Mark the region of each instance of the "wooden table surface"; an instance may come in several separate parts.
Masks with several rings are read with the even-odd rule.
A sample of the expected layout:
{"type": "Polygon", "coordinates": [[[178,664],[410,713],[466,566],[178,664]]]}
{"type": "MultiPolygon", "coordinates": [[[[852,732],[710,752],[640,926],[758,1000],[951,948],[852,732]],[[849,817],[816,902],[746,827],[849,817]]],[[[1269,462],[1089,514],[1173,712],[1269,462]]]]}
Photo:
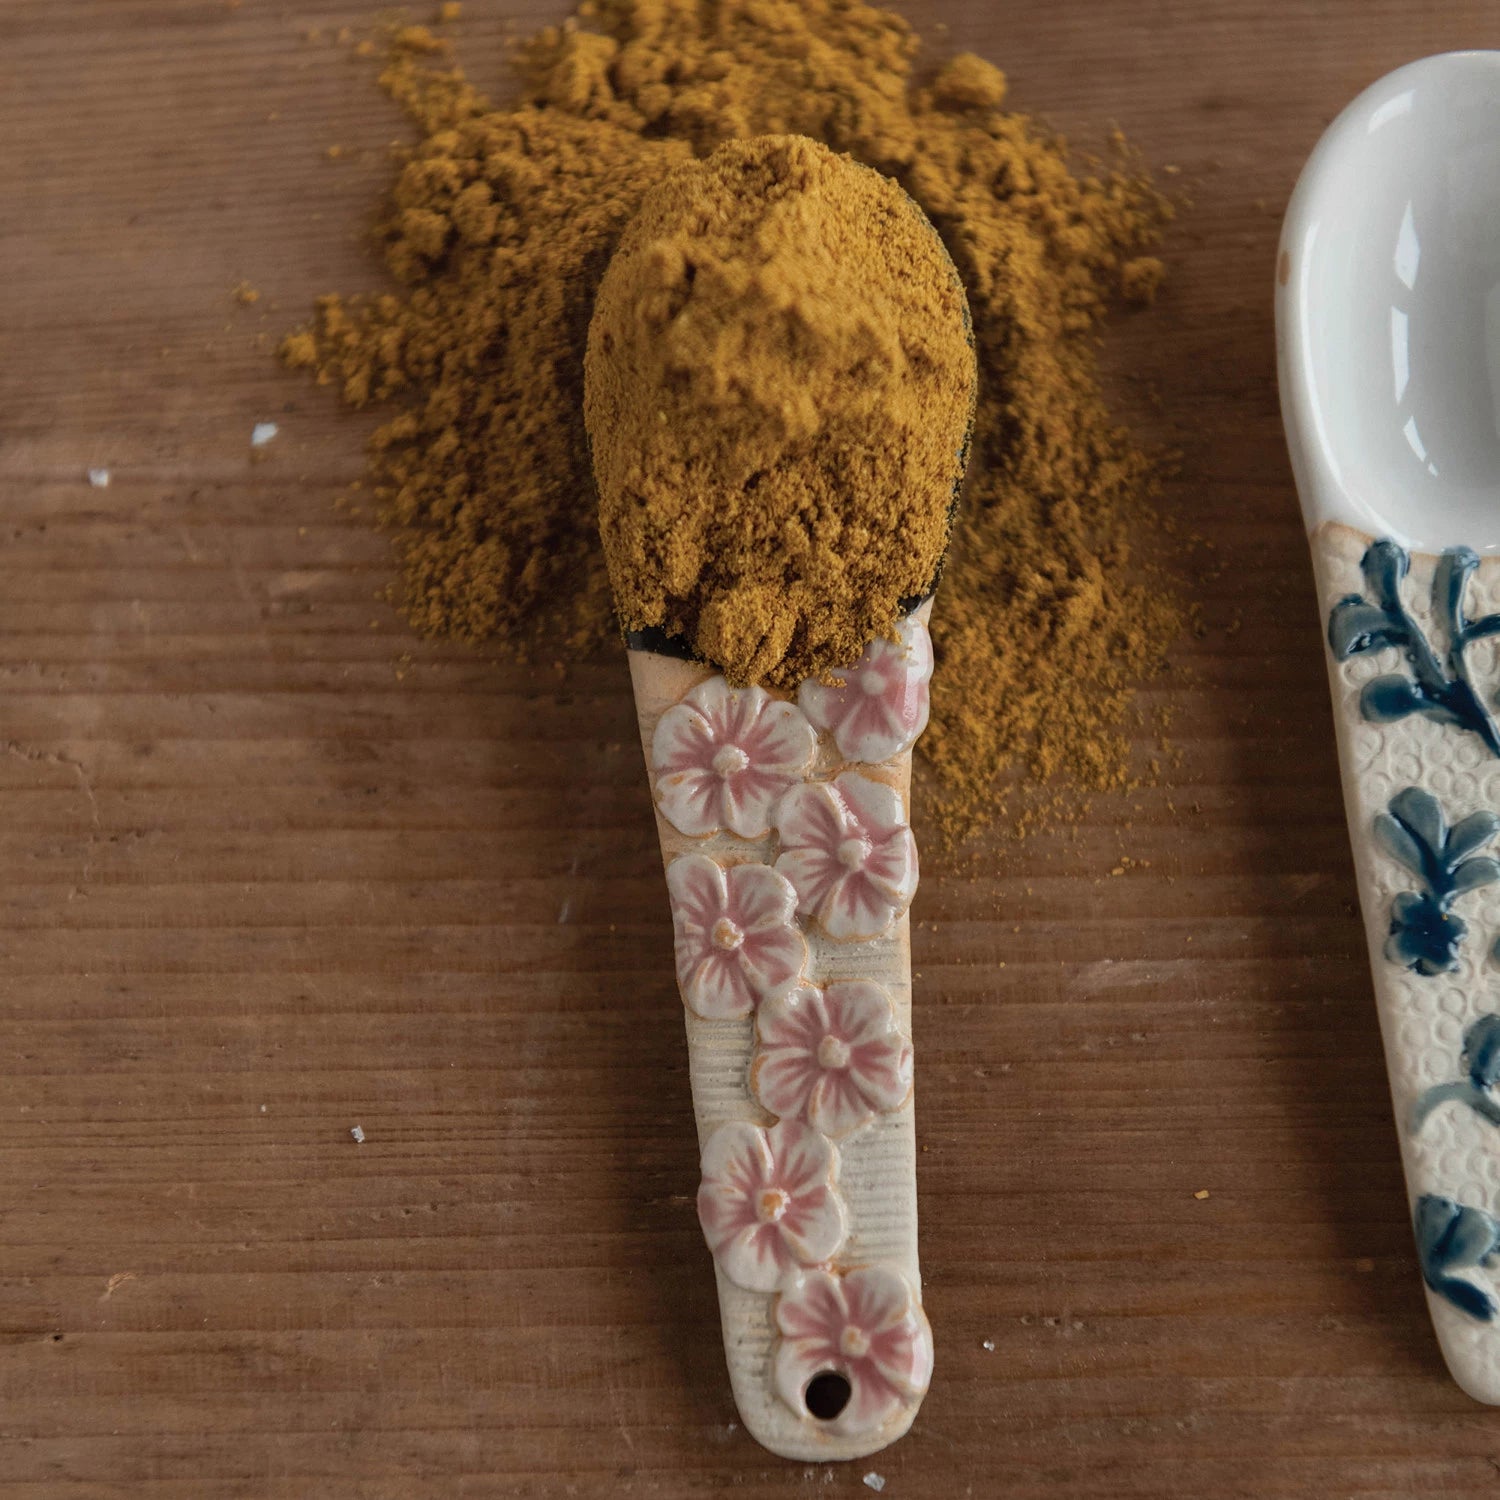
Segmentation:
{"type": "MultiPolygon", "coordinates": [[[[1417,1280],[1345,836],[1311,576],[1277,416],[1270,287],[1279,215],[1304,154],[1340,105],[1384,70],[1426,52],[1500,42],[1492,3],[931,0],[912,13],[1005,66],[1017,100],[1087,142],[1116,121],[1188,196],[1160,306],[1123,322],[1111,344],[1123,403],[1147,432],[1185,452],[1168,505],[1206,540],[1196,557],[1205,625],[1144,702],[1175,710],[1172,785],[1097,805],[1072,838],[983,845],[973,870],[929,865],[915,913],[923,1254],[938,1373],[912,1436],[868,1463],[828,1468],[773,1461],[738,1429],[723,1370],[711,1273],[691,1206],[697,1174],[669,925],[623,661],[609,659],[565,679],[414,641],[376,596],[389,579],[387,544],[330,500],[360,469],[364,423],[273,367],[263,347],[321,292],[377,284],[363,237],[400,122],[331,33],[370,18],[356,7],[203,0],[6,0],[0,16],[0,938],[0,1500],[862,1495],[873,1471],[891,1499],[1492,1495],[1500,1486],[1500,1415],[1472,1404],[1444,1376],[1417,1280]],[[282,426],[263,464],[248,458],[258,420],[282,426]],[[229,297],[242,277],[263,293],[248,309],[229,297]]],[[[543,12],[472,0],[455,34],[473,75],[497,79],[506,15],[531,25],[543,12]]]]}

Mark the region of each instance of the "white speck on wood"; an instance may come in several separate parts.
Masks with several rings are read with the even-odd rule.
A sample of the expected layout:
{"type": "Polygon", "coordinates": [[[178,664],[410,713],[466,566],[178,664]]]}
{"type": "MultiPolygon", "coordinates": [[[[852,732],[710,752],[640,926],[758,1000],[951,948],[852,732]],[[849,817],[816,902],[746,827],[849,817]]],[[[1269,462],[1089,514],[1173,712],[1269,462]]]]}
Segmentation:
{"type": "Polygon", "coordinates": [[[361,1144],[365,1141],[365,1134],[361,1125],[356,1125],[351,1128],[350,1133],[355,1142],[361,1144]]]}
{"type": "Polygon", "coordinates": [[[863,1483],[877,1493],[883,1491],[886,1483],[885,1478],[877,1472],[872,1471],[863,1476],[863,1483]]]}
{"type": "Polygon", "coordinates": [[[278,424],[271,422],[259,422],[254,425],[251,436],[251,447],[262,447],[269,443],[277,436],[279,429],[278,424]]]}
{"type": "Polygon", "coordinates": [[[110,470],[106,468],[89,468],[87,472],[88,481],[91,486],[97,488],[106,488],[110,485],[111,475],[110,470]]]}

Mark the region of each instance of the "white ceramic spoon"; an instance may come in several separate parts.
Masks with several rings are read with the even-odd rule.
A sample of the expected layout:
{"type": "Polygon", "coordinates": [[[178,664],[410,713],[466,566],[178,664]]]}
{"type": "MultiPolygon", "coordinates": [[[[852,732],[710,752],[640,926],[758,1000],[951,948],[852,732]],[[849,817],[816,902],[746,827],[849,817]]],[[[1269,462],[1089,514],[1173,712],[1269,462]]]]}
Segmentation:
{"type": "Polygon", "coordinates": [[[1500,51],[1433,56],[1392,73],[1361,94],[1329,128],[1307,163],[1286,215],[1278,264],[1276,306],[1282,410],[1320,591],[1348,818],[1421,1267],[1438,1336],[1455,1379],[1473,1398],[1500,1405],[1500,861],[1500,654],[1500,120],[1500,51]]]}

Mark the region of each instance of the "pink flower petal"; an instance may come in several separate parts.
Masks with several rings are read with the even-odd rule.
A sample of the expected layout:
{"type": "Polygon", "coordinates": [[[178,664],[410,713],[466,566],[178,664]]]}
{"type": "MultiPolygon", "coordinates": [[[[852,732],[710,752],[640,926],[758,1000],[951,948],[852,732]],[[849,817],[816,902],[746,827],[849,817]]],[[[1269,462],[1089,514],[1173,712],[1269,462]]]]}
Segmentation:
{"type": "Polygon", "coordinates": [[[835,1147],[819,1133],[798,1122],[784,1120],[769,1128],[768,1136],[777,1182],[796,1196],[832,1182],[836,1171],[837,1155],[835,1147]]]}
{"type": "Polygon", "coordinates": [[[865,1044],[853,1050],[850,1067],[850,1075],[863,1098],[878,1112],[892,1112],[902,1107],[911,1093],[913,1069],[913,1052],[910,1043],[897,1032],[890,1038],[865,1044]]]}
{"type": "Polygon", "coordinates": [[[831,1137],[838,1137],[848,1134],[874,1117],[875,1111],[860,1091],[854,1079],[848,1071],[821,1073],[809,1093],[804,1115],[813,1128],[831,1137]]]}
{"type": "Polygon", "coordinates": [[[724,910],[728,896],[728,885],[725,872],[717,862],[703,855],[689,854],[673,860],[666,871],[666,880],[675,921],[691,925],[705,932],[724,910]]]}
{"type": "Polygon", "coordinates": [[[831,885],[817,908],[816,918],[829,936],[840,941],[866,941],[882,936],[891,927],[901,909],[861,872],[851,872],[831,885]]]}
{"type": "Polygon", "coordinates": [[[912,1303],[910,1287],[903,1276],[892,1268],[876,1265],[852,1271],[843,1279],[843,1293],[849,1321],[870,1334],[893,1327],[905,1316],[912,1303]]]}
{"type": "Polygon", "coordinates": [[[749,1290],[772,1292],[786,1274],[795,1268],[796,1261],[786,1237],[777,1226],[756,1223],[746,1226],[724,1239],[715,1250],[715,1256],[732,1282],[749,1290]]]}
{"type": "Polygon", "coordinates": [[[696,769],[687,769],[660,777],[656,784],[656,799],[663,816],[680,832],[690,837],[707,836],[720,826],[723,788],[721,779],[709,772],[696,769]]]}
{"type": "Polygon", "coordinates": [[[789,781],[805,774],[816,752],[816,734],[804,714],[791,702],[771,701],[761,711],[755,723],[746,734],[743,746],[758,769],[781,776],[789,781]]]}
{"type": "Polygon", "coordinates": [[[917,850],[914,837],[909,829],[900,829],[872,846],[862,872],[891,903],[902,909],[911,901],[917,887],[919,873],[917,850]]]}
{"type": "Polygon", "coordinates": [[[826,1028],[835,1032],[852,1047],[888,1036],[896,1029],[891,999],[880,985],[868,980],[848,980],[831,983],[822,994],[826,1028]]]}
{"type": "Polygon", "coordinates": [[[748,933],[740,953],[740,970],[757,1003],[783,993],[800,980],[807,960],[807,943],[800,930],[790,925],[748,933]]]}
{"type": "Polygon", "coordinates": [[[876,841],[908,826],[902,796],[893,786],[849,770],[836,777],[832,785],[847,810],[847,817],[867,836],[876,841]]]}
{"type": "Polygon", "coordinates": [[[765,865],[746,863],[730,867],[726,879],[727,903],[730,915],[743,930],[750,932],[792,922],[796,912],[796,892],[787,880],[765,865]]]}
{"type": "Polygon", "coordinates": [[[776,830],[784,846],[809,846],[829,849],[836,848],[845,836],[846,822],[843,803],[829,783],[807,783],[793,788],[787,792],[777,811],[776,830]]]}
{"type": "Polygon", "coordinates": [[[760,839],[771,829],[775,806],[791,782],[788,778],[766,774],[752,768],[720,781],[720,813],[723,827],[743,838],[760,839]]]}
{"type": "Polygon", "coordinates": [[[827,1271],[813,1270],[800,1273],[782,1289],[775,1308],[775,1321],[779,1333],[786,1339],[825,1340],[830,1349],[836,1348],[838,1335],[848,1318],[840,1279],[827,1271]]]}
{"type": "Polygon", "coordinates": [[[798,911],[804,915],[816,914],[842,878],[842,870],[833,857],[815,846],[805,845],[784,850],[775,861],[775,870],[789,881],[797,893],[798,911]]]}
{"type": "Polygon", "coordinates": [[[832,1259],[847,1237],[847,1222],[842,1198],[832,1188],[817,1188],[800,1197],[782,1225],[783,1234],[792,1255],[802,1266],[815,1265],[832,1259]]]}
{"type": "Polygon", "coordinates": [[[686,974],[679,966],[679,984],[686,1002],[693,1012],[708,1020],[728,1020],[741,1018],[751,1013],[755,1005],[755,994],[742,965],[726,954],[708,952],[686,974]]]}
{"type": "Polygon", "coordinates": [[[690,703],[685,701],[666,710],[659,720],[653,736],[651,760],[653,769],[659,775],[690,769],[706,769],[715,750],[710,726],[705,716],[690,703]]]}
{"type": "Polygon", "coordinates": [[[804,1050],[815,1047],[818,1039],[826,1032],[828,1021],[823,992],[809,985],[803,985],[761,1008],[757,1018],[757,1034],[763,1047],[789,1048],[804,1050]]]}
{"type": "Polygon", "coordinates": [[[780,1117],[805,1118],[806,1107],[812,1087],[823,1076],[808,1052],[787,1048],[773,1052],[761,1051],[752,1062],[751,1083],[752,1091],[764,1108],[780,1117]]]}

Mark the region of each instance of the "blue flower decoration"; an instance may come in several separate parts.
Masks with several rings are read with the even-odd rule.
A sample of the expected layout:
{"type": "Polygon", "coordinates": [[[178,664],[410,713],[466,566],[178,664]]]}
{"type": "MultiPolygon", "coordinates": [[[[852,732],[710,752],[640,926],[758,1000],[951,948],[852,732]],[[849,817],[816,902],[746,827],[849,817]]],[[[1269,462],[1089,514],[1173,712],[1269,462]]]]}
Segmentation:
{"type": "Polygon", "coordinates": [[[1446,651],[1435,647],[1402,602],[1401,586],[1409,570],[1409,554],[1394,541],[1381,538],[1370,545],[1361,561],[1366,593],[1347,595],[1335,604],[1329,616],[1328,641],[1336,660],[1386,648],[1397,648],[1406,658],[1409,672],[1383,675],[1368,682],[1361,691],[1361,712],[1368,721],[1384,724],[1417,714],[1476,733],[1495,755],[1500,755],[1500,727],[1470,679],[1465,652],[1471,643],[1500,633],[1500,615],[1494,614],[1470,621],[1464,608],[1468,580],[1480,563],[1476,554],[1466,546],[1445,551],[1434,573],[1431,596],[1433,617],[1443,622],[1447,639],[1446,651]]]}
{"type": "Polygon", "coordinates": [[[1422,881],[1422,891],[1401,893],[1394,898],[1385,955],[1391,961],[1428,977],[1457,968],[1457,951],[1469,928],[1450,908],[1457,896],[1500,879],[1500,861],[1474,853],[1500,831],[1500,817],[1488,811],[1475,812],[1449,828],[1440,805],[1430,793],[1411,786],[1393,797],[1386,812],[1373,820],[1377,843],[1422,881]]]}
{"type": "Polygon", "coordinates": [[[1445,910],[1442,901],[1429,895],[1418,895],[1410,892],[1397,895],[1392,904],[1389,936],[1385,945],[1385,955],[1392,961],[1428,977],[1456,968],[1456,951],[1469,930],[1462,918],[1445,910]]]}
{"type": "Polygon", "coordinates": [[[1422,1195],[1415,1206],[1414,1227],[1419,1262],[1424,1281],[1432,1291],[1462,1311],[1480,1321],[1493,1322],[1500,1307],[1488,1292],[1468,1280],[1451,1274],[1455,1270],[1490,1269],[1496,1264],[1500,1241],[1500,1226],[1488,1212],[1435,1195],[1422,1195]]]}

